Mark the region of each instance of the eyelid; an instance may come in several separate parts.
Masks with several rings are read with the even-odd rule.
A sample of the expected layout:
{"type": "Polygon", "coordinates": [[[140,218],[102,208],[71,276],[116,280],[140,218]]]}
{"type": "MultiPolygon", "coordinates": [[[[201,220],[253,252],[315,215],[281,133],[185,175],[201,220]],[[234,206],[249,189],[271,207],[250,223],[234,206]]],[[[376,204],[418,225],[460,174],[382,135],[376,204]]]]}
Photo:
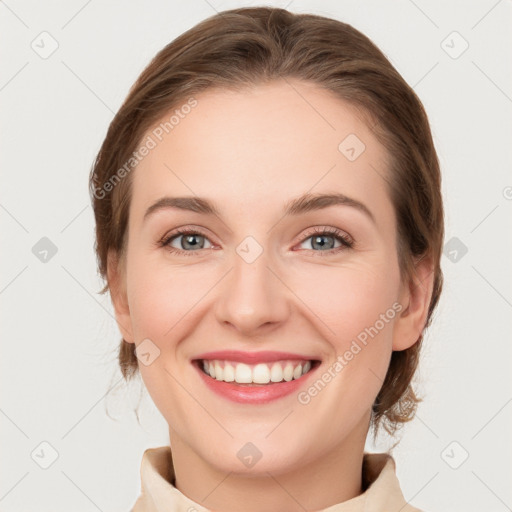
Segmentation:
{"type": "MultiPolygon", "coordinates": [[[[301,244],[310,238],[318,234],[332,237],[340,240],[341,246],[323,251],[315,251],[311,249],[302,249],[309,252],[313,255],[331,255],[354,247],[355,241],[351,235],[341,229],[330,226],[317,225],[310,228],[298,238],[294,245],[301,244]]],[[[157,243],[158,247],[162,247],[172,253],[176,253],[180,255],[199,255],[208,249],[215,250],[215,247],[211,247],[190,251],[174,248],[169,245],[172,240],[181,236],[192,235],[197,234],[209,240],[212,245],[217,245],[210,239],[210,235],[198,226],[188,225],[183,227],[177,228],[169,233],[166,233],[157,243]]]]}
{"type": "Polygon", "coordinates": [[[356,243],[352,236],[345,231],[335,227],[331,226],[318,225],[310,228],[304,233],[299,238],[297,243],[302,243],[316,234],[321,235],[325,235],[334,237],[342,239],[345,243],[353,245],[356,243]]]}
{"type": "MultiPolygon", "coordinates": [[[[211,240],[211,236],[198,226],[192,225],[188,225],[181,227],[177,228],[168,232],[158,240],[157,245],[165,248],[169,246],[168,244],[174,239],[180,236],[184,236],[192,234],[200,235],[209,240],[212,245],[218,245],[211,240]]],[[[171,248],[179,252],[187,252],[185,253],[200,252],[198,251],[185,251],[173,248],[171,248]]]]}
{"type": "Polygon", "coordinates": [[[213,237],[208,231],[201,227],[194,225],[186,225],[174,229],[169,231],[163,236],[162,236],[160,240],[169,239],[180,235],[189,234],[199,234],[209,239],[213,237]]]}

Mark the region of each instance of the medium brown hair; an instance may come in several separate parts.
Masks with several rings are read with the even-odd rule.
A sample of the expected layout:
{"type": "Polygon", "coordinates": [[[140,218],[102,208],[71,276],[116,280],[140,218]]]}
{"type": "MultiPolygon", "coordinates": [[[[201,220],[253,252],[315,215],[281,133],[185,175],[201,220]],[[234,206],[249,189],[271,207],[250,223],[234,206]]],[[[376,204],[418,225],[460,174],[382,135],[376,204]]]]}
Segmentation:
{"type": "MultiPolygon", "coordinates": [[[[125,256],[132,176],[126,166],[147,131],[168,112],[194,95],[209,88],[240,90],[277,79],[296,78],[316,85],[357,107],[368,118],[370,127],[389,153],[388,191],[397,217],[397,249],[402,279],[414,275],[414,261],[428,256],[433,261],[434,283],[425,328],[429,326],[442,289],[443,277],[440,264],[444,233],[444,219],[439,165],[427,117],[419,98],[378,48],[364,35],[349,25],[336,20],[310,14],[295,14],[280,8],[256,7],[223,11],[203,21],[181,35],[161,50],[140,75],[112,121],[90,173],[89,186],[96,222],[96,250],[99,272],[106,283],[100,294],[109,290],[107,267],[109,250],[117,255],[122,263],[125,256]]],[[[418,362],[423,336],[423,330],[414,345],[405,350],[393,352],[385,380],[372,408],[372,423],[375,435],[382,419],[389,434],[413,418],[419,401],[411,384],[418,362]]],[[[117,356],[124,380],[129,381],[138,370],[134,344],[122,339],[117,356]]]]}

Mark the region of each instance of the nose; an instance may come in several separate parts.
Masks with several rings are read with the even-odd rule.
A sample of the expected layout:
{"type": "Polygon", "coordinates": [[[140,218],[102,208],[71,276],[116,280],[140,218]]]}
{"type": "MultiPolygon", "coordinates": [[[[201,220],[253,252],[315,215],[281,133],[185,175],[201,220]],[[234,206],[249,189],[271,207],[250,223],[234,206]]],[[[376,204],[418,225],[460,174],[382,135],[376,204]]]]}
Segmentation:
{"type": "Polygon", "coordinates": [[[220,284],[220,295],[216,303],[216,319],[222,324],[236,330],[238,334],[250,337],[268,333],[284,323],[290,312],[290,292],[276,271],[270,266],[265,251],[254,261],[249,263],[237,254],[234,255],[232,269],[220,284]]]}

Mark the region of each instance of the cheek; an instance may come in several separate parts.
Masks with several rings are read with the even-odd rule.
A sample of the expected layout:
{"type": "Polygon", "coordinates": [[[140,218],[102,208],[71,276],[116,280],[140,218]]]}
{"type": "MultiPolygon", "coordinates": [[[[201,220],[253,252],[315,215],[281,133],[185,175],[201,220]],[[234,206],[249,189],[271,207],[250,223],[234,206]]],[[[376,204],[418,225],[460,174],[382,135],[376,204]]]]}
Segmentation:
{"type": "Polygon", "coordinates": [[[323,325],[327,336],[339,350],[345,350],[351,340],[364,337],[364,333],[375,324],[381,338],[391,333],[393,321],[396,315],[393,306],[398,296],[398,269],[388,268],[384,271],[373,265],[359,265],[337,267],[331,266],[319,266],[308,272],[303,272],[301,279],[296,281],[294,288],[307,307],[316,314],[323,325]]]}
{"type": "Polygon", "coordinates": [[[189,278],[185,279],[175,274],[170,278],[161,274],[148,272],[146,275],[140,274],[131,291],[130,310],[134,332],[136,339],[150,338],[158,345],[162,345],[162,340],[172,338],[172,332],[185,318],[192,305],[205,293],[198,293],[202,290],[197,290],[194,281],[189,278]]]}
{"type": "Polygon", "coordinates": [[[157,347],[159,354],[149,365],[138,362],[140,374],[153,401],[162,414],[168,421],[179,424],[179,418],[187,417],[187,411],[183,408],[190,398],[179,383],[183,381],[182,376],[185,366],[175,365],[178,358],[177,350],[180,340],[187,336],[194,322],[195,306],[205,294],[205,279],[191,279],[191,269],[165,266],[150,259],[147,255],[138,257],[132,255],[131,266],[128,270],[128,295],[132,325],[136,344],[140,344],[143,340],[148,339],[157,347]]]}
{"type": "Polygon", "coordinates": [[[344,416],[349,409],[357,416],[370,407],[379,391],[385,378],[392,350],[393,326],[398,317],[397,308],[401,307],[397,303],[399,279],[398,268],[390,267],[385,271],[376,263],[364,265],[359,264],[340,267],[318,267],[301,280],[299,295],[307,305],[319,318],[315,323],[327,342],[325,346],[328,351],[326,355],[328,363],[324,377],[331,391],[323,396],[323,407],[336,412],[339,421],[345,421],[344,416]]]}
{"type": "MultiPolygon", "coordinates": [[[[315,263],[303,263],[290,270],[283,270],[283,279],[298,298],[296,305],[307,316],[342,350],[348,342],[360,335],[364,337],[365,329],[371,328],[392,306],[397,296],[399,275],[397,268],[381,265],[374,261],[364,264],[360,263],[338,266],[315,263]]],[[[201,301],[208,302],[207,294],[214,287],[223,271],[208,266],[196,265],[170,266],[161,261],[153,261],[145,255],[131,257],[131,265],[128,269],[128,290],[130,311],[136,342],[149,337],[157,344],[175,337],[172,333],[178,334],[201,307],[201,301]]],[[[391,322],[386,322],[384,328],[377,326],[381,331],[390,331],[391,322]]],[[[296,300],[283,290],[282,300],[296,300]]]]}
{"type": "Polygon", "coordinates": [[[333,422],[342,425],[353,424],[370,408],[383,384],[389,364],[392,350],[393,326],[398,317],[400,306],[397,302],[398,273],[390,267],[387,273],[376,272],[376,266],[359,267],[319,267],[302,279],[297,293],[315,315],[308,314],[325,340],[327,365],[317,379],[321,380],[301,396],[305,404],[310,400],[320,415],[329,416],[333,422]],[[318,401],[316,395],[322,395],[318,401]]]}

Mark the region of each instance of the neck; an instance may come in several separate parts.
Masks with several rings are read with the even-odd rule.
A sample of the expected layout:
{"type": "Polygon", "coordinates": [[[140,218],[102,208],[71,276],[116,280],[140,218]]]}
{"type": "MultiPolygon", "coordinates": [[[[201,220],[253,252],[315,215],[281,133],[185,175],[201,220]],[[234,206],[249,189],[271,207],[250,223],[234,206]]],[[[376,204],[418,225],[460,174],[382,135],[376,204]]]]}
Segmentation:
{"type": "Polygon", "coordinates": [[[248,475],[233,471],[227,472],[220,471],[197,453],[174,432],[170,429],[170,437],[175,475],[175,485],[178,490],[197,503],[211,510],[226,512],[255,512],[263,510],[270,512],[286,510],[290,512],[302,512],[306,510],[319,510],[352,499],[362,493],[362,463],[368,423],[366,418],[343,440],[325,452],[318,453],[318,457],[305,464],[299,461],[290,463],[290,467],[279,472],[265,471],[248,475]]]}

